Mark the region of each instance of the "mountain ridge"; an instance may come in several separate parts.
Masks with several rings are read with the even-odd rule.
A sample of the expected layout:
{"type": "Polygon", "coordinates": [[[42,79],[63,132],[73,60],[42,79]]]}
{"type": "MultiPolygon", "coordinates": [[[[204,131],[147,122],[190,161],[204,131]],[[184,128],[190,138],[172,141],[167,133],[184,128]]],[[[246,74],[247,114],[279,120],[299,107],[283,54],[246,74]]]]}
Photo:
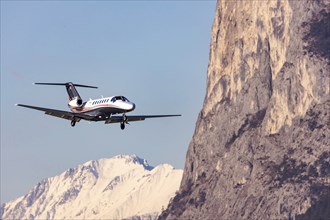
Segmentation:
{"type": "Polygon", "coordinates": [[[147,161],[135,155],[119,155],[114,157],[88,161],[81,165],[67,170],[56,176],[44,179],[40,182],[24,196],[18,198],[2,205],[1,208],[1,219],[39,219],[72,219],[83,218],[114,219],[147,217],[149,219],[155,219],[163,207],[166,207],[168,202],[178,188],[181,180],[182,170],[178,170],[167,164],[161,164],[155,167],[150,166],[147,161]]]}

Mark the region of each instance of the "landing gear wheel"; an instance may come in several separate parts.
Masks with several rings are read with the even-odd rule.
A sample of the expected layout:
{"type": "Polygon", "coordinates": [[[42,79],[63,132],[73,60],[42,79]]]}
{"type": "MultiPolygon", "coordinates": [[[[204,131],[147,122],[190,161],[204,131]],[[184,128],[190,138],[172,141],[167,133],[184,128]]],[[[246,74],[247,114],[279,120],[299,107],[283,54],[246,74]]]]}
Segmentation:
{"type": "Polygon", "coordinates": [[[123,131],[125,128],[125,123],[121,122],[123,123],[120,123],[120,127],[123,131]]]}
{"type": "Polygon", "coordinates": [[[76,123],[76,121],[74,120],[71,121],[71,126],[74,127],[76,123]]]}

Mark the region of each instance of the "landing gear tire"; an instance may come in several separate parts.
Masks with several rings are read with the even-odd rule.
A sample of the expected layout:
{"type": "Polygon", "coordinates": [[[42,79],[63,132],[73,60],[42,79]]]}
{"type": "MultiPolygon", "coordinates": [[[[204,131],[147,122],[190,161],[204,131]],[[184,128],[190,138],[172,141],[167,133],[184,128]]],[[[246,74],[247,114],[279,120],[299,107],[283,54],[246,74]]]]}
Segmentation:
{"type": "Polygon", "coordinates": [[[76,123],[76,121],[74,120],[71,121],[71,126],[74,127],[76,123]]]}
{"type": "Polygon", "coordinates": [[[125,129],[125,123],[120,123],[120,127],[122,131],[123,130],[125,129]]]}

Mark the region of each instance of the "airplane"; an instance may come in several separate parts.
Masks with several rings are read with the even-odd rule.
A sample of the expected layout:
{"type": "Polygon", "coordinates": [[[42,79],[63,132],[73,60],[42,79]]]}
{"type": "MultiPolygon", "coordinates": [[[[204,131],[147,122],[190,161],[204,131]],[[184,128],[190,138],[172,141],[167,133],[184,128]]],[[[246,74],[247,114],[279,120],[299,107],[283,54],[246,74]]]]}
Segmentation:
{"type": "Polygon", "coordinates": [[[129,122],[136,121],[142,121],[148,118],[176,117],[181,115],[177,114],[173,115],[126,115],[126,113],[134,110],[136,106],[133,102],[129,101],[126,97],[122,96],[114,96],[97,99],[88,99],[90,100],[84,103],[82,99],[75,87],[95,88],[99,87],[77,84],[70,82],[65,83],[33,83],[36,85],[46,85],[65,86],[69,97],[69,101],[68,106],[72,112],[66,111],[46,108],[21,104],[16,104],[16,106],[24,107],[33,109],[45,112],[45,114],[69,120],[71,121],[71,126],[74,127],[76,123],[81,120],[94,121],[105,121],[105,124],[120,123],[120,127],[123,131],[125,128],[125,124],[129,124],[129,122]]]}

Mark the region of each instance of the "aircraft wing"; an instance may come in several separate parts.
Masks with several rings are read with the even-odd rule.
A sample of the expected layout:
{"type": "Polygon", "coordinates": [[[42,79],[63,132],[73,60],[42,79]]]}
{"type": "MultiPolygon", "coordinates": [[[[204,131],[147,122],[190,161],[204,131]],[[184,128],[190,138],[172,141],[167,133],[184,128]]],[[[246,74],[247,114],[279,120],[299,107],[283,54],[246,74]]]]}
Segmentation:
{"type": "Polygon", "coordinates": [[[173,117],[182,116],[180,115],[129,115],[131,116],[128,115],[124,116],[111,116],[107,121],[106,119],[105,124],[116,123],[120,123],[124,121],[127,122],[138,121],[142,121],[146,119],[147,118],[156,118],[169,117],[173,117]],[[124,118],[125,116],[125,120],[124,118]]]}
{"type": "Polygon", "coordinates": [[[16,104],[16,106],[19,106],[33,109],[45,112],[45,114],[61,118],[69,120],[71,120],[75,119],[77,122],[81,120],[79,119],[84,119],[86,116],[80,113],[76,113],[65,111],[53,109],[46,108],[34,106],[27,105],[21,104],[16,104]]]}

